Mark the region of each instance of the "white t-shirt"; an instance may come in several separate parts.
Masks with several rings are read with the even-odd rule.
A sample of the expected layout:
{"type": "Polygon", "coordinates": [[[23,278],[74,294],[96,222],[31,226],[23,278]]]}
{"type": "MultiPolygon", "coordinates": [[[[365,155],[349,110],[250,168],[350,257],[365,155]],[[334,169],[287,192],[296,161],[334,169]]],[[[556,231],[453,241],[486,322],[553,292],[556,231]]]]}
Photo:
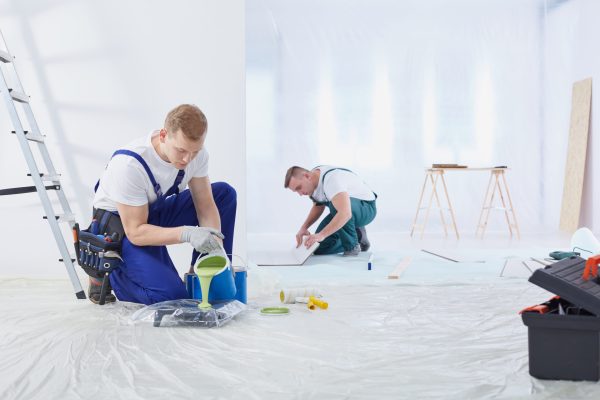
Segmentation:
{"type": "MultiPolygon", "coordinates": [[[[156,201],[157,197],[150,179],[141,163],[134,157],[127,155],[120,154],[113,157],[109,162],[100,180],[100,184],[95,194],[93,203],[94,208],[112,211],[117,211],[116,203],[134,206],[141,206],[147,204],[151,204],[156,201]]],[[[133,151],[138,154],[144,159],[164,195],[174,183],[179,170],[170,163],[161,159],[151,143],[152,137],[158,135],[160,131],[154,131],[147,136],[138,139],[120,148],[133,151]]],[[[179,186],[180,192],[186,188],[189,181],[195,177],[205,177],[208,173],[208,152],[204,147],[191,161],[186,167],[183,179],[179,186]]]]}
{"type": "Polygon", "coordinates": [[[355,173],[341,169],[334,169],[340,167],[321,165],[312,170],[320,170],[320,176],[318,185],[311,197],[318,202],[326,202],[331,201],[336,194],[343,192],[347,192],[349,197],[369,201],[375,200],[375,194],[355,173]],[[333,169],[335,170],[328,173],[326,172],[333,169]]]}

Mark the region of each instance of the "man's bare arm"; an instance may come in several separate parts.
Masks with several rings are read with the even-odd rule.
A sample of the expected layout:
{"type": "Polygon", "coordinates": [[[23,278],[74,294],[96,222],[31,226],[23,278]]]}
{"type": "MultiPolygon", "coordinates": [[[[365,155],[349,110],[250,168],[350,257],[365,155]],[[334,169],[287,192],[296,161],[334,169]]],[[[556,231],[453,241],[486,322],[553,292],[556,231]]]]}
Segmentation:
{"type": "Polygon", "coordinates": [[[309,247],[316,242],[320,242],[343,227],[352,217],[350,198],[348,192],[341,192],[334,196],[332,200],[333,205],[337,212],[336,214],[329,223],[321,232],[311,235],[307,238],[305,243],[306,247],[309,247]]]}
{"type": "MultiPolygon", "coordinates": [[[[195,177],[190,180],[188,184],[190,190],[200,226],[214,228],[220,231],[221,229],[221,222],[218,210],[212,194],[212,186],[208,177],[195,177]]],[[[217,238],[222,243],[222,239],[217,238]]]]}
{"type": "Polygon", "coordinates": [[[132,243],[138,246],[148,246],[152,245],[157,246],[181,243],[181,236],[183,227],[166,228],[153,225],[147,223],[148,219],[148,205],[138,206],[131,206],[117,203],[117,209],[127,237],[132,243]]]}

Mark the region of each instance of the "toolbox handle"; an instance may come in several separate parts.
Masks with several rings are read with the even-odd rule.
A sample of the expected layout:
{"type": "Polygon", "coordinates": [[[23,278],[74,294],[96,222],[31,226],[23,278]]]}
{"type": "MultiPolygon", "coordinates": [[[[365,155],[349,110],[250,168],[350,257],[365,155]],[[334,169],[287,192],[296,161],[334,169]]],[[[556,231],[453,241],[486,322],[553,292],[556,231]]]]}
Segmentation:
{"type": "Polygon", "coordinates": [[[594,255],[596,256],[589,257],[586,262],[584,271],[582,275],[583,280],[587,281],[590,277],[590,274],[593,278],[598,276],[598,265],[600,262],[600,255],[594,255]]]}

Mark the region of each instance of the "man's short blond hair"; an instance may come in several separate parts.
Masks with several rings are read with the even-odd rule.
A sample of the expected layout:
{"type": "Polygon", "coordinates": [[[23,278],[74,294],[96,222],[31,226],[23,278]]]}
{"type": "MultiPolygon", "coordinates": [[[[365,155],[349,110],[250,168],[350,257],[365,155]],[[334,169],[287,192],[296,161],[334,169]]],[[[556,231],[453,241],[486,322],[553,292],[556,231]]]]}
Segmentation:
{"type": "Polygon", "coordinates": [[[296,178],[299,178],[303,173],[308,172],[310,172],[306,169],[298,166],[292,166],[287,170],[285,178],[284,186],[286,189],[289,187],[289,183],[292,176],[296,178]]]}
{"type": "Polygon", "coordinates": [[[183,104],[176,107],[169,112],[165,120],[165,128],[168,133],[174,133],[181,130],[185,137],[191,140],[196,141],[201,139],[207,131],[207,120],[205,114],[195,105],[187,104],[183,104]]]}

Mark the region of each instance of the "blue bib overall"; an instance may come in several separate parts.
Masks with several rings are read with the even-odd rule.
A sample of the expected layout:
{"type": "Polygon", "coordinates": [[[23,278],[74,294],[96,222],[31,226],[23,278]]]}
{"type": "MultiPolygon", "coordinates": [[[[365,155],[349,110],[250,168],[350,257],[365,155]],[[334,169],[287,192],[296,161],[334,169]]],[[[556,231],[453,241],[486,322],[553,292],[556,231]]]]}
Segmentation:
{"type": "MultiPolygon", "coordinates": [[[[110,273],[110,282],[118,300],[147,304],[189,297],[184,284],[177,271],[170,257],[166,246],[138,246],[132,243],[125,237],[122,243],[123,266],[110,273]]],[[[164,194],[144,159],[138,154],[129,150],[118,150],[112,156],[123,155],[134,157],[144,168],[153,186],[157,200],[149,206],[148,224],[164,227],[177,227],[185,225],[197,226],[198,222],[196,210],[189,189],[179,193],[179,185],[183,179],[185,171],[180,170],[171,188],[164,194]]],[[[224,248],[227,254],[232,254],[233,237],[236,211],[236,192],[231,186],[223,182],[212,183],[212,192],[220,215],[224,240],[224,248]]],[[[236,291],[233,275],[230,270],[226,270],[214,277],[209,292],[209,301],[229,300],[234,298],[236,291]],[[218,286],[218,293],[211,289],[218,286]]],[[[192,256],[192,266],[200,254],[194,250],[192,256]]]]}

